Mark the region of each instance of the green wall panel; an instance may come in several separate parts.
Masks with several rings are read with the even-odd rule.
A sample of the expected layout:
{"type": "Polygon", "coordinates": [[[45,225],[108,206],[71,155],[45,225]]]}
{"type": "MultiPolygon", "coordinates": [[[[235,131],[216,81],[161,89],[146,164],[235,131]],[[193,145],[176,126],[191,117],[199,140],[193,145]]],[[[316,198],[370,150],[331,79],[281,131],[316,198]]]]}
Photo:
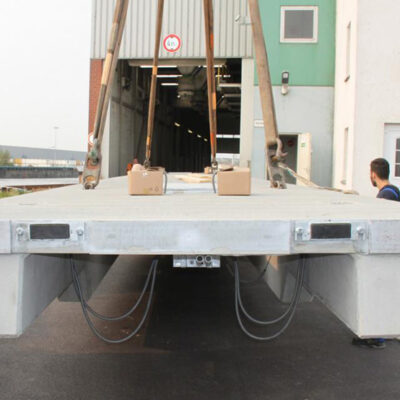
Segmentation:
{"type": "MultiPolygon", "coordinates": [[[[268,52],[271,72],[271,76],[273,85],[281,85],[281,73],[285,70],[290,71],[290,85],[295,86],[334,86],[335,68],[335,40],[336,0],[316,0],[312,1],[308,0],[259,0],[261,14],[268,52]],[[280,43],[281,7],[286,5],[303,6],[319,6],[318,43],[280,43]]],[[[258,79],[256,75],[256,84],[258,84],[258,79]]]]}

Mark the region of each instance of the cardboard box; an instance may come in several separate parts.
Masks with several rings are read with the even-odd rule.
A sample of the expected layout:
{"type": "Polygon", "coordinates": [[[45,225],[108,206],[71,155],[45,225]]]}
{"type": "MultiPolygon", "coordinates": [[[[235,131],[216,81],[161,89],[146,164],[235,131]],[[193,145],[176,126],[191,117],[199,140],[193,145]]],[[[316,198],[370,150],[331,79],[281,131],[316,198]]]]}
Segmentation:
{"type": "Polygon", "coordinates": [[[158,167],[154,167],[147,170],[129,171],[128,174],[128,191],[130,195],[164,195],[164,168],[158,167]]]}
{"type": "Polygon", "coordinates": [[[218,179],[218,196],[249,196],[251,193],[251,173],[249,168],[242,168],[236,167],[229,171],[219,171],[217,175],[218,179]]]}

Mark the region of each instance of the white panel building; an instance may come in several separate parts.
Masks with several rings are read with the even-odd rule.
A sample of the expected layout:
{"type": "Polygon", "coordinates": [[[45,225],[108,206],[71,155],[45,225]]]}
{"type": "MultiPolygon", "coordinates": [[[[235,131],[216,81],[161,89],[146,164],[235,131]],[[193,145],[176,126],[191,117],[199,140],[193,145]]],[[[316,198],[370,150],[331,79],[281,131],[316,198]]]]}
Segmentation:
{"type": "Polygon", "coordinates": [[[379,157],[386,157],[391,165],[391,181],[400,186],[400,26],[399,22],[400,4],[399,0],[337,0],[336,88],[334,142],[334,173],[333,182],[335,187],[354,189],[363,194],[376,194],[376,190],[371,185],[369,178],[369,165],[372,159],[379,157]]]}

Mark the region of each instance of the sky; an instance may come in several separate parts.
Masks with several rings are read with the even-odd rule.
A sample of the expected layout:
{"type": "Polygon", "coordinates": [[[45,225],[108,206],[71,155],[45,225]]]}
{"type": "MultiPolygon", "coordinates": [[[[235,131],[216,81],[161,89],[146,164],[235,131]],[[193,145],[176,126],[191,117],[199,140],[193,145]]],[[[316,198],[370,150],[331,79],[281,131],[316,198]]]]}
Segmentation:
{"type": "Polygon", "coordinates": [[[85,151],[87,145],[90,47],[91,33],[91,0],[0,0],[0,145],[54,148],[56,139],[56,149],[64,149],[85,151]]]}

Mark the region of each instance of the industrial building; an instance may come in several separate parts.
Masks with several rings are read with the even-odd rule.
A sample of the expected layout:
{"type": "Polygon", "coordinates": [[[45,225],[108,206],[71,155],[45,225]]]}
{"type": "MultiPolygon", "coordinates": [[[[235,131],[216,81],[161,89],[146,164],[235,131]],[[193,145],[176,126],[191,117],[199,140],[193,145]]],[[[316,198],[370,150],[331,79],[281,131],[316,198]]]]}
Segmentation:
{"type": "MultiPolygon", "coordinates": [[[[330,185],[332,172],[335,30],[335,0],[303,2],[301,6],[293,6],[293,1],[273,1],[261,2],[261,9],[269,53],[278,119],[278,125],[289,155],[287,161],[292,168],[310,176],[317,184],[330,185]],[[289,73],[289,86],[282,94],[282,72],[289,73]]],[[[163,26],[163,39],[172,33],[180,38],[180,48],[172,53],[163,48],[160,55],[158,102],[153,150],[154,164],[164,165],[168,171],[201,171],[209,161],[208,125],[205,66],[204,25],[201,2],[194,0],[172,0],[166,2],[163,26]]],[[[218,99],[218,150],[220,159],[236,160],[243,166],[251,166],[254,177],[265,178],[264,139],[257,78],[255,70],[250,19],[246,0],[217,1],[215,3],[215,50],[218,99]]],[[[107,128],[105,134],[102,170],[105,178],[124,174],[127,163],[134,158],[144,158],[146,121],[142,116],[146,114],[154,43],[156,1],[138,0],[130,6],[118,67],[118,78],[115,83],[107,128]]],[[[112,4],[106,0],[94,0],[91,75],[90,129],[92,129],[103,63],[106,53],[111,24],[112,4]]]]}
{"type": "Polygon", "coordinates": [[[0,151],[8,152],[13,163],[17,165],[32,166],[48,166],[56,164],[60,166],[67,165],[80,165],[84,162],[86,154],[85,152],[50,148],[39,148],[15,146],[0,145],[0,151]]]}
{"type": "MultiPolygon", "coordinates": [[[[386,0],[379,4],[362,0],[333,0],[303,1],[274,0],[260,3],[269,57],[279,129],[288,153],[287,165],[317,184],[355,190],[363,194],[373,195],[368,176],[369,161],[377,157],[385,157],[391,162],[392,181],[399,183],[398,142],[400,129],[398,74],[400,61],[396,52],[397,24],[393,21],[400,6],[395,0],[386,0]],[[390,35],[380,29],[383,24],[391,29],[390,35]],[[288,72],[288,85],[283,83],[283,77],[288,72]]],[[[167,1],[163,27],[163,38],[172,33],[180,37],[182,47],[173,54],[163,49],[160,55],[164,67],[159,74],[158,106],[154,150],[154,161],[172,171],[199,171],[208,161],[206,97],[205,85],[203,23],[200,3],[193,0],[167,1]]],[[[243,166],[251,166],[254,177],[265,178],[264,139],[260,102],[254,63],[250,23],[246,0],[233,0],[229,8],[226,1],[215,0],[216,56],[218,62],[218,145],[220,157],[237,160],[243,166]]],[[[143,117],[149,90],[150,64],[153,49],[156,1],[138,0],[130,9],[119,64],[119,77],[116,82],[106,136],[103,172],[105,177],[118,176],[124,172],[126,164],[133,158],[143,156],[145,127],[143,117]]],[[[91,73],[91,128],[93,123],[97,95],[110,27],[112,4],[106,0],[95,0],[94,4],[91,73]]]]}
{"type": "MultiPolygon", "coordinates": [[[[0,372],[3,394],[29,398],[176,398],[337,399],[398,398],[398,354],[400,291],[400,204],[354,193],[371,194],[368,165],[372,157],[386,155],[391,163],[393,182],[400,173],[400,143],[396,94],[386,95],[390,106],[384,106],[387,78],[396,76],[397,56],[391,57],[394,47],[382,50],[386,61],[393,59],[394,67],[376,63],[382,79],[375,79],[373,62],[368,59],[366,41],[378,53],[383,33],[373,37],[380,24],[394,24],[396,20],[365,0],[259,0],[204,0],[204,11],[200,0],[165,0],[160,69],[152,61],[156,19],[161,20],[163,0],[94,0],[88,147],[82,184],[2,200],[0,206],[0,336],[4,366],[0,372]],[[209,28],[214,4],[217,99],[214,103],[210,29],[205,44],[203,23],[209,28]],[[288,177],[288,186],[280,178],[282,154],[276,130],[274,105],[287,164],[301,176],[288,177]],[[150,163],[151,125],[155,74],[158,78],[154,137],[150,163]],[[213,119],[218,104],[218,164],[215,159],[213,119]],[[262,26],[268,46],[272,80],[270,85],[262,26]],[[209,165],[211,152],[213,173],[191,174],[209,165]],[[375,106],[368,96],[368,89],[383,103],[375,106]],[[118,59],[118,48],[124,30],[124,39],[118,59]]],[[[393,0],[381,0],[387,6],[397,7],[393,0]]]]}

